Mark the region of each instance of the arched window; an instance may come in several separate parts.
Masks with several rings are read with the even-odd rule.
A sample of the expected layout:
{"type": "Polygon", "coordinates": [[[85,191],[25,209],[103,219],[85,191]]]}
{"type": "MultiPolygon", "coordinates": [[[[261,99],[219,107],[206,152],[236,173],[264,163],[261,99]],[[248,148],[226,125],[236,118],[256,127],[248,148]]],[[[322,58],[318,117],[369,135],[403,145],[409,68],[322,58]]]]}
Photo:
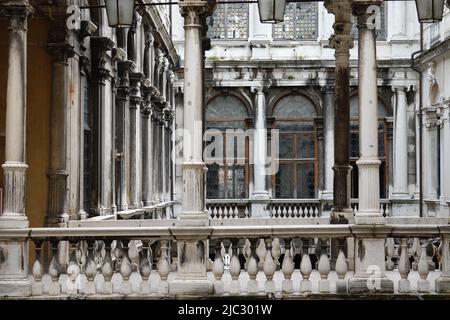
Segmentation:
{"type": "Polygon", "coordinates": [[[213,16],[207,18],[208,32],[208,37],[212,39],[248,39],[248,4],[240,3],[218,4],[213,16]]]}
{"type": "Polygon", "coordinates": [[[281,99],[276,105],[273,112],[275,119],[275,128],[279,130],[279,150],[278,159],[274,159],[278,166],[278,171],[272,178],[272,186],[275,198],[316,198],[318,183],[318,158],[317,135],[315,120],[317,113],[313,103],[306,97],[302,95],[290,95],[281,99]]]}
{"type": "Polygon", "coordinates": [[[318,2],[305,2],[301,3],[287,3],[285,13],[284,22],[279,24],[275,24],[273,28],[273,37],[276,39],[285,40],[317,39],[318,2]]]}
{"type": "MultiPolygon", "coordinates": [[[[389,115],[385,106],[379,99],[378,102],[378,155],[381,162],[380,169],[380,198],[388,198],[389,170],[389,155],[388,132],[388,126],[385,119],[389,115]]],[[[351,177],[352,181],[352,193],[351,191],[352,198],[358,198],[358,169],[356,162],[359,158],[359,121],[358,96],[356,95],[350,99],[350,115],[351,119],[350,130],[350,163],[352,167],[351,177]]]]}
{"type": "Polygon", "coordinates": [[[245,119],[249,116],[245,105],[240,99],[232,95],[222,95],[215,98],[207,104],[205,115],[206,123],[206,143],[205,160],[208,169],[207,174],[207,199],[242,199],[248,197],[248,182],[249,178],[248,153],[248,143],[245,134],[246,124],[245,119]]]}

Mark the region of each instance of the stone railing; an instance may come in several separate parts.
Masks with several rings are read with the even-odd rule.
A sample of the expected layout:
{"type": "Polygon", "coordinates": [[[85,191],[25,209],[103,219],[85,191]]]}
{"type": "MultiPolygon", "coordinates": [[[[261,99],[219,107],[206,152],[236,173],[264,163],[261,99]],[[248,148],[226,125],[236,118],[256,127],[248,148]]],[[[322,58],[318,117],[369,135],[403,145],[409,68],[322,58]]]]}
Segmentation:
{"type": "MultiPolygon", "coordinates": [[[[388,217],[391,216],[392,208],[392,207],[391,203],[389,199],[380,199],[380,209],[382,212],[384,217],[388,217]]],[[[357,199],[351,199],[351,206],[353,210],[353,213],[356,213],[358,210],[358,206],[359,200],[357,199]]]]}
{"type": "Polygon", "coordinates": [[[250,217],[250,204],[248,199],[207,199],[206,202],[206,206],[210,219],[227,219],[242,218],[246,218],[250,217]]]}
{"type": "MultiPolygon", "coordinates": [[[[237,295],[252,296],[293,297],[313,294],[348,295],[364,292],[387,292],[391,294],[433,294],[450,292],[450,260],[449,239],[450,229],[448,225],[385,225],[377,226],[339,225],[309,225],[277,224],[278,219],[273,219],[274,224],[256,225],[246,224],[247,219],[240,219],[237,225],[191,227],[183,227],[182,223],[168,220],[171,224],[147,224],[138,228],[127,226],[128,221],[115,221],[116,227],[3,229],[0,234],[0,241],[21,241],[34,252],[31,273],[20,281],[30,281],[30,289],[17,292],[0,288],[0,295],[59,297],[168,297],[180,295],[170,284],[182,276],[178,271],[183,265],[184,258],[178,259],[176,247],[180,241],[206,241],[206,256],[211,257],[205,265],[204,281],[210,284],[210,290],[201,294],[194,289],[182,295],[222,296],[237,295]],[[361,268],[367,271],[367,283],[355,287],[353,281],[357,274],[361,275],[361,268]],[[384,255],[384,250],[388,255],[385,272],[385,258],[380,265],[366,265],[368,261],[384,255]],[[396,264],[391,264],[394,253],[396,245],[398,254],[396,264]],[[380,240],[386,246],[377,247],[372,244],[380,240]],[[382,279],[372,278],[376,274],[383,275],[382,279]]],[[[8,252],[7,246],[0,249],[4,258],[0,265],[0,284],[8,268],[8,259],[14,259],[18,252],[8,252]]],[[[183,280],[195,286],[196,280],[188,277],[183,280]]],[[[25,276],[29,273],[25,267],[25,276]]]]}
{"type": "Polygon", "coordinates": [[[315,199],[273,199],[269,205],[270,215],[273,218],[316,218],[321,217],[321,205],[319,200],[315,199]]]}
{"type": "Polygon", "coordinates": [[[167,201],[148,206],[137,208],[120,211],[118,211],[114,214],[107,215],[101,216],[97,216],[88,218],[87,220],[95,220],[93,221],[102,220],[120,220],[122,219],[126,220],[135,219],[169,219],[173,218],[173,207],[176,201],[167,201]]]}

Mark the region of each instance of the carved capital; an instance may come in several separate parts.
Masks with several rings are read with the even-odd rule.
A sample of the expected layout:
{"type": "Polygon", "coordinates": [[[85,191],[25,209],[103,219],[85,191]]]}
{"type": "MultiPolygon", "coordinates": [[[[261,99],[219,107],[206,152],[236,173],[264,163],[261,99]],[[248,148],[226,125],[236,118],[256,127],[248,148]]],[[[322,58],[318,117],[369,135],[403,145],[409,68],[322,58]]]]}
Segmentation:
{"type": "Polygon", "coordinates": [[[107,52],[112,50],[115,44],[112,40],[106,37],[91,37],[91,48],[92,68],[97,79],[101,81],[109,77],[109,70],[107,70],[105,66],[107,61],[107,52]]]}
{"type": "Polygon", "coordinates": [[[209,13],[208,6],[208,1],[196,0],[183,0],[179,2],[181,15],[184,17],[185,27],[190,27],[190,28],[194,27],[201,28],[203,16],[209,13]]]}
{"type": "Polygon", "coordinates": [[[75,54],[74,47],[68,43],[67,42],[63,42],[61,43],[49,43],[47,47],[48,51],[52,58],[54,62],[58,62],[63,63],[67,62],[68,59],[73,57],[75,54]]]}
{"type": "Polygon", "coordinates": [[[34,9],[27,0],[21,1],[10,1],[0,4],[0,15],[3,15],[9,18],[9,30],[13,32],[27,31],[27,22],[28,16],[34,12],[34,9]]]}
{"type": "Polygon", "coordinates": [[[382,0],[355,0],[352,5],[352,12],[357,18],[358,28],[366,28],[373,29],[374,18],[373,17],[374,13],[371,7],[375,6],[380,7],[383,2],[382,0]]]}
{"type": "Polygon", "coordinates": [[[335,49],[337,51],[335,52],[343,51],[348,52],[349,49],[353,48],[354,45],[353,38],[350,34],[346,35],[339,34],[335,34],[330,36],[329,43],[330,47],[335,49]]]}

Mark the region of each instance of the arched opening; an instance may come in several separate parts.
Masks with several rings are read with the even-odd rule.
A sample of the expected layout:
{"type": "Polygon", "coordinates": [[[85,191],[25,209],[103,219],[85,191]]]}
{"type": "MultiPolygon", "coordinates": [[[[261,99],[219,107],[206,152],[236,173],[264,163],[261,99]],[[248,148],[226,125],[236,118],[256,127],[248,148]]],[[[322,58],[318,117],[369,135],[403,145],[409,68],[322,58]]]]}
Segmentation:
{"type": "Polygon", "coordinates": [[[273,197],[281,199],[293,199],[300,198],[304,199],[316,197],[319,182],[318,173],[318,156],[317,127],[315,119],[317,118],[317,112],[315,107],[311,100],[304,96],[298,94],[284,97],[278,101],[274,108],[273,113],[275,120],[275,128],[279,130],[279,148],[278,157],[274,159],[279,168],[272,177],[272,183],[273,197]]]}
{"type": "Polygon", "coordinates": [[[233,95],[219,95],[211,100],[207,105],[205,113],[206,128],[205,137],[206,141],[205,156],[205,161],[208,169],[207,174],[207,199],[242,199],[248,197],[249,172],[248,157],[248,140],[245,134],[246,124],[245,120],[249,115],[246,106],[242,100],[233,95]]]}

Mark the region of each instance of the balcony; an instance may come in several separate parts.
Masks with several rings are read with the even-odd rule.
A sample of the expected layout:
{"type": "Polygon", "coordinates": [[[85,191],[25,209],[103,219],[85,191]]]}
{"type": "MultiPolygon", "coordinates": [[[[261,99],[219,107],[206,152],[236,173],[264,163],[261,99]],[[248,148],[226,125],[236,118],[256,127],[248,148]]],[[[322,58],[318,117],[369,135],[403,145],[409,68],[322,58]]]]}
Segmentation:
{"type": "MultiPolygon", "coordinates": [[[[105,221],[85,221],[86,225],[82,227],[54,228],[4,229],[0,234],[0,241],[23,241],[32,250],[29,273],[26,267],[23,279],[30,279],[31,291],[27,293],[18,291],[6,294],[4,289],[0,290],[0,296],[56,299],[76,297],[81,299],[116,298],[131,298],[154,299],[179,297],[179,293],[172,291],[171,283],[177,279],[180,262],[177,252],[177,243],[189,239],[196,239],[207,242],[209,249],[209,257],[206,264],[206,278],[211,284],[211,292],[198,294],[194,291],[181,296],[222,297],[236,296],[299,299],[308,299],[321,296],[340,298],[358,296],[359,292],[351,289],[351,280],[355,273],[356,261],[361,254],[372,257],[378,254],[367,245],[363,254],[357,247],[357,242],[369,238],[383,238],[384,244],[386,278],[393,282],[393,292],[384,293],[369,276],[367,284],[369,294],[389,296],[439,296],[448,294],[448,289],[441,280],[446,278],[449,258],[448,243],[450,231],[447,220],[426,218],[420,219],[397,219],[386,218],[386,225],[381,226],[335,225],[326,224],[304,225],[293,223],[288,219],[271,218],[262,219],[236,218],[223,220],[220,225],[212,218],[204,227],[188,227],[178,220],[127,220],[115,221],[113,226],[105,221]]],[[[3,261],[0,265],[3,274],[8,273],[8,261],[13,255],[7,252],[8,248],[2,248],[3,261]]],[[[368,267],[375,274],[383,270],[368,267]]]]}

